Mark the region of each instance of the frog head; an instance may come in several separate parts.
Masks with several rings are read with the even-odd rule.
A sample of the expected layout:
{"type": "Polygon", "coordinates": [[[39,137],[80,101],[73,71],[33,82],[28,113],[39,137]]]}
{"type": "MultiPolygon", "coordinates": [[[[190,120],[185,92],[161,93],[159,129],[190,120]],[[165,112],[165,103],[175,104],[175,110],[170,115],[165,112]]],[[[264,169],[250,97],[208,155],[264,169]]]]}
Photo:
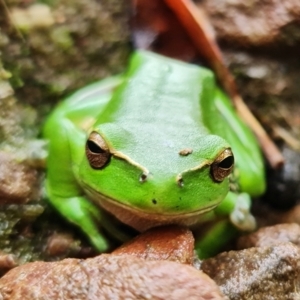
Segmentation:
{"type": "MultiPolygon", "coordinates": [[[[177,137],[171,134],[154,130],[155,134],[148,135],[139,128],[134,130],[110,123],[106,123],[93,128],[87,136],[84,155],[79,170],[82,185],[87,194],[105,209],[112,213],[123,222],[141,231],[154,226],[173,223],[191,225],[199,221],[199,216],[213,209],[224,199],[229,189],[229,182],[228,177],[232,171],[234,163],[233,154],[227,142],[218,136],[209,134],[201,135],[192,131],[188,133],[186,137],[177,137]]],[[[148,133],[150,128],[143,128],[148,133]]]]}

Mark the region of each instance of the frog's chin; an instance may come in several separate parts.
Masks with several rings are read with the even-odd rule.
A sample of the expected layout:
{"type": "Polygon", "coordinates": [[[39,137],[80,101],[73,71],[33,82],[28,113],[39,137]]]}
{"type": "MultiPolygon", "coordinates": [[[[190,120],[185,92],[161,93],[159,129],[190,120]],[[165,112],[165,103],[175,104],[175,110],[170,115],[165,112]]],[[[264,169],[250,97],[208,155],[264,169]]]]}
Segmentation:
{"type": "Polygon", "coordinates": [[[103,195],[93,190],[88,189],[86,192],[88,196],[105,210],[112,214],[119,220],[123,223],[130,226],[136,230],[142,232],[153,227],[175,224],[189,227],[201,222],[201,216],[206,213],[212,211],[218,204],[199,210],[187,213],[169,214],[153,213],[146,212],[137,208],[128,206],[103,195]]]}

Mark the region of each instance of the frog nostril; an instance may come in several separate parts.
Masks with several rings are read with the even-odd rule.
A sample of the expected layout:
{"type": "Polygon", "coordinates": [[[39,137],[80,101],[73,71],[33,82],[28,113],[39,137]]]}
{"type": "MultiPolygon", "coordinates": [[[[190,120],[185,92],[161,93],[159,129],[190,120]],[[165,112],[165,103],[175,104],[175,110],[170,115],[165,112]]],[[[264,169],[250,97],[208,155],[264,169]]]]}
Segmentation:
{"type": "Polygon", "coordinates": [[[179,178],[177,181],[177,183],[179,187],[183,187],[184,186],[184,182],[182,178],[179,178]]]}
{"type": "Polygon", "coordinates": [[[156,199],[152,199],[152,203],[155,204],[157,204],[157,200],[156,199]]]}
{"type": "Polygon", "coordinates": [[[148,174],[142,173],[140,176],[139,181],[143,183],[144,182],[146,181],[148,176],[146,175],[148,174]]]}

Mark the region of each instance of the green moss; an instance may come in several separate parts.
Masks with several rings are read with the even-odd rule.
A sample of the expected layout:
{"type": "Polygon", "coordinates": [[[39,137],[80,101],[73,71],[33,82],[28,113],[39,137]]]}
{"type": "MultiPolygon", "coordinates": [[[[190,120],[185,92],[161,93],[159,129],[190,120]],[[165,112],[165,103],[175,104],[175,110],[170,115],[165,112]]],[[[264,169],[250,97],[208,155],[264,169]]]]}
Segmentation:
{"type": "Polygon", "coordinates": [[[74,46],[74,43],[70,33],[68,29],[64,27],[58,27],[51,31],[50,35],[53,42],[54,43],[60,48],[65,51],[69,49],[74,46]]]}

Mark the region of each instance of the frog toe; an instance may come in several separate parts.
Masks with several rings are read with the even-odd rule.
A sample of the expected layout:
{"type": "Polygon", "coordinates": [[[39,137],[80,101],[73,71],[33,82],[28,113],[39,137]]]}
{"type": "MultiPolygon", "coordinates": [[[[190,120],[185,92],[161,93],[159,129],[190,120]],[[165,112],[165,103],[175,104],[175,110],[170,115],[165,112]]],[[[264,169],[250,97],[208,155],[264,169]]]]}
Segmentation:
{"type": "Polygon", "coordinates": [[[240,230],[245,231],[251,231],[255,230],[256,226],[256,221],[252,214],[251,213],[250,208],[251,210],[251,199],[249,195],[245,193],[244,193],[237,195],[236,203],[234,209],[231,213],[230,215],[230,219],[233,225],[240,230]]]}

